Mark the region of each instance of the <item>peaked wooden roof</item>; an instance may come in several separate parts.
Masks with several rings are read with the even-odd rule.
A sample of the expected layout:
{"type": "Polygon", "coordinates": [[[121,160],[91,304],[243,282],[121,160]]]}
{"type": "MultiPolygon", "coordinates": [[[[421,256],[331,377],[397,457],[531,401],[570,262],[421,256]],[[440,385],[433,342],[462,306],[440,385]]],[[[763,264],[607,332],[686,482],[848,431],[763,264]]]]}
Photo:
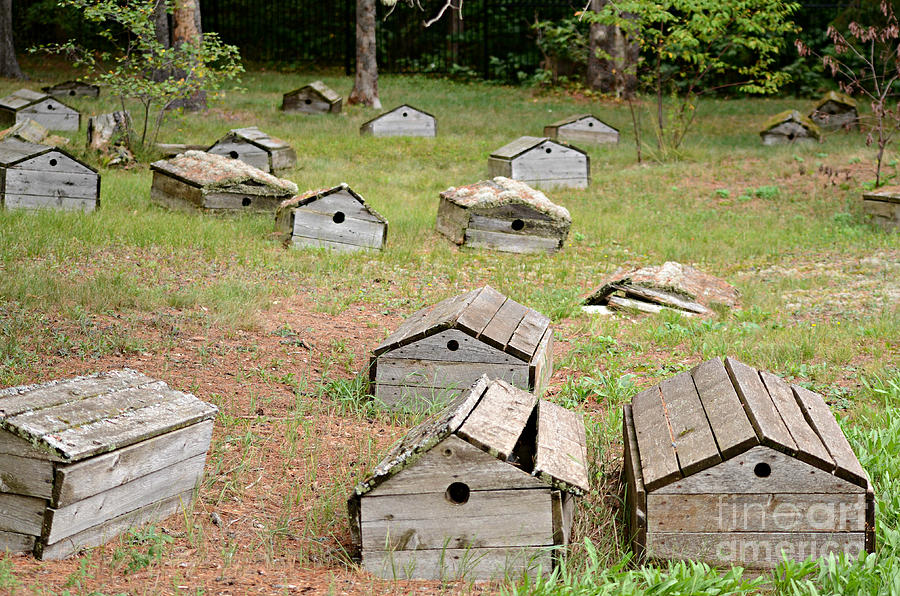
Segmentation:
{"type": "Polygon", "coordinates": [[[571,223],[571,217],[567,209],[550,201],[542,191],[534,189],[524,182],[499,176],[491,180],[480,181],[474,184],[457,187],[451,187],[440,193],[440,197],[464,208],[481,208],[488,209],[510,204],[521,204],[529,207],[557,222],[571,223]]]}
{"type": "Polygon", "coordinates": [[[555,128],[576,122],[588,118],[592,118],[616,132],[620,131],[592,114],[588,113],[586,114],[581,114],[573,115],[555,122],[546,126],[549,128],[555,128]]]}
{"type": "Polygon", "coordinates": [[[386,219],[369,205],[366,202],[361,195],[352,190],[347,183],[342,183],[338,185],[330,188],[310,190],[284,201],[279,205],[279,209],[295,207],[301,207],[307,205],[339,191],[344,190],[353,198],[357,201],[370,213],[383,223],[387,223],[386,219]]]}
{"type": "Polygon", "coordinates": [[[160,160],[151,164],[151,170],[159,171],[189,184],[202,187],[207,190],[221,190],[257,196],[290,196],[299,192],[296,184],[258,169],[242,161],[216,154],[191,150],[166,160],[160,160]]]}
{"type": "Polygon", "coordinates": [[[326,85],[321,80],[317,80],[287,94],[289,95],[298,93],[307,89],[311,89],[329,103],[332,104],[342,100],[342,97],[336,92],[326,85]]]}
{"type": "Polygon", "coordinates": [[[549,318],[506,297],[489,286],[480,288],[445,300],[414,313],[373,351],[376,356],[388,351],[450,328],[458,329],[490,345],[527,362],[533,357],[545,333],[551,333],[549,318]]]}
{"type": "Polygon", "coordinates": [[[236,141],[243,141],[267,151],[289,148],[289,145],[283,140],[273,137],[262,131],[256,126],[240,128],[231,130],[210,147],[210,149],[221,143],[236,141]]]}
{"type": "Polygon", "coordinates": [[[791,385],[773,374],[755,369],[732,358],[710,360],[637,394],[633,399],[632,410],[640,460],[647,490],[653,490],[702,471],[759,445],[771,447],[865,489],[869,486],[867,476],[822,396],[797,385],[791,385]]]}
{"type": "Polygon", "coordinates": [[[570,149],[586,155],[586,152],[574,146],[545,137],[522,136],[514,141],[498,149],[490,154],[490,157],[509,159],[514,158],[546,142],[570,149]]]}
{"type": "Polygon", "coordinates": [[[813,111],[817,110],[830,101],[855,109],[857,108],[857,101],[848,95],[831,90],[823,95],[823,97],[818,100],[813,109],[813,111]]]}
{"type": "Polygon", "coordinates": [[[56,151],[71,159],[92,172],[97,173],[96,169],[62,149],[58,147],[33,143],[22,141],[16,138],[5,138],[0,141],[0,166],[5,167],[10,167],[22,162],[52,151],[56,151]]]}
{"type": "Polygon", "coordinates": [[[425,111],[412,106],[408,104],[402,104],[394,108],[387,111],[365,122],[361,126],[361,128],[382,118],[388,115],[398,111],[405,108],[411,110],[415,111],[428,116],[435,120],[436,118],[435,116],[425,111]]]}
{"type": "Polygon", "coordinates": [[[821,132],[818,126],[808,117],[801,114],[796,110],[786,110],[773,116],[766,121],[760,134],[763,134],[783,123],[792,122],[799,124],[810,132],[814,138],[820,138],[821,132]]]}
{"type": "Polygon", "coordinates": [[[47,94],[23,88],[16,91],[0,99],[0,107],[6,108],[15,111],[52,97],[47,94]]]}
{"type": "Polygon", "coordinates": [[[68,81],[61,82],[54,85],[41,87],[43,91],[52,95],[56,92],[63,92],[78,89],[89,89],[98,93],[99,93],[99,86],[75,80],[66,80],[68,81]]]}
{"type": "Polygon", "coordinates": [[[215,416],[217,408],[189,394],[171,389],[165,384],[128,368],[64,380],[0,390],[0,428],[28,441],[38,450],[63,461],[76,461],[98,454],[114,450],[215,416]]]}
{"type": "Polygon", "coordinates": [[[484,374],[469,390],[459,395],[444,409],[414,428],[390,450],[370,475],[356,486],[349,500],[357,500],[404,469],[413,465],[426,452],[452,434],[457,436],[502,461],[507,461],[520,441],[534,441],[526,451],[534,453],[534,461],[517,462],[522,469],[555,488],[579,495],[589,490],[585,430],[583,422],[578,414],[541,399],[500,379],[491,381],[484,374]],[[526,429],[536,408],[538,409],[536,434],[530,436],[526,429]]]}

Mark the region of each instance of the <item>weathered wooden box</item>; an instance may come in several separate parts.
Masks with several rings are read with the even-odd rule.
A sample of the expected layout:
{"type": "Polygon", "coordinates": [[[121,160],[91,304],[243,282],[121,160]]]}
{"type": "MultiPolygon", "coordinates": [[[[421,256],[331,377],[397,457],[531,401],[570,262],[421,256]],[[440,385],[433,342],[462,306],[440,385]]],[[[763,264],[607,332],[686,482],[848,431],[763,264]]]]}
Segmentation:
{"type": "Polygon", "coordinates": [[[886,230],[900,231],[900,187],[894,186],[868,192],[863,195],[863,211],[871,222],[886,230]]]}
{"type": "Polygon", "coordinates": [[[523,136],[492,153],[488,160],[488,170],[491,177],[501,176],[523,181],[541,188],[554,188],[561,187],[586,188],[590,182],[590,157],[583,151],[573,146],[562,144],[545,137],[523,136]]]}
{"type": "Polygon", "coordinates": [[[518,253],[543,252],[555,252],[562,248],[571,224],[571,217],[566,209],[553,203],[541,192],[533,189],[523,182],[497,176],[492,180],[446,190],[441,193],[436,223],[436,229],[455,243],[464,246],[518,253]]]}
{"type": "Polygon", "coordinates": [[[0,140],[0,199],[6,209],[55,209],[93,211],[100,206],[100,175],[96,170],[59,148],[29,143],[15,139],[0,140]]]}
{"type": "Polygon", "coordinates": [[[432,115],[407,104],[403,104],[364,123],[359,130],[362,135],[371,135],[377,137],[407,136],[416,137],[435,137],[437,130],[436,118],[432,115]]]}
{"type": "Polygon", "coordinates": [[[173,158],[152,163],[153,178],[151,190],[151,199],[155,204],[174,209],[226,212],[249,211],[275,212],[281,202],[295,195],[298,189],[295,183],[274,176],[239,160],[199,151],[188,151],[173,158]]]}
{"type": "Polygon", "coordinates": [[[345,183],[329,189],[312,190],[283,202],[276,213],[276,230],[286,244],[295,247],[320,247],[343,251],[370,249],[381,250],[386,240],[388,221],[366,204],[365,200],[345,183]]]}
{"type": "Polygon", "coordinates": [[[438,404],[442,405],[466,389],[484,373],[493,379],[499,378],[538,395],[542,394],[552,373],[552,351],[553,333],[549,318],[506,297],[489,286],[480,288],[445,300],[414,313],[398,329],[375,348],[370,367],[370,390],[378,401],[390,409],[426,409],[438,404]]]}
{"type": "Polygon", "coordinates": [[[809,118],[802,115],[796,110],[787,110],[774,116],[767,121],[760,133],[761,138],[764,145],[769,145],[808,142],[818,142],[821,137],[821,132],[817,125],[809,118]]]}
{"type": "Polygon", "coordinates": [[[135,525],[164,518],[190,503],[201,478],[217,408],[132,370],[126,369],[38,385],[16,387],[0,391],[0,550],[23,553],[32,552],[41,559],[59,559],[84,548],[102,544],[135,525]]]}
{"type": "Polygon", "coordinates": [[[634,550],[655,559],[692,559],[756,569],[774,568],[784,557],[797,561],[837,552],[855,556],[861,551],[874,551],[874,496],[870,482],[822,396],[730,358],[711,360],[636,395],[624,412],[626,518],[634,550]]]}
{"type": "Polygon", "coordinates": [[[92,97],[98,97],[100,90],[99,86],[85,83],[80,81],[70,80],[55,85],[43,87],[41,90],[53,96],[62,96],[73,97],[77,96],[92,97]]]}
{"type": "Polygon", "coordinates": [[[271,173],[292,168],[297,164],[296,152],[285,142],[280,139],[274,138],[263,132],[256,126],[232,130],[208,149],[207,152],[241,160],[263,171],[271,173]]]}
{"type": "Polygon", "coordinates": [[[328,113],[338,114],[342,109],[342,97],[320,81],[314,81],[308,85],[284,94],[281,109],[286,112],[313,114],[328,113]]]}
{"type": "Polygon", "coordinates": [[[356,487],[348,502],[351,531],[365,569],[381,577],[471,581],[550,573],[571,535],[575,496],[589,491],[585,431],[581,416],[499,380],[490,381],[484,376],[439,413],[415,428],[391,450],[371,475],[356,487]]]}
{"type": "Polygon", "coordinates": [[[856,101],[851,97],[845,94],[833,91],[829,91],[818,101],[809,115],[810,119],[819,127],[830,130],[846,129],[847,130],[859,128],[859,119],[856,101]]]}
{"type": "Polygon", "coordinates": [[[598,144],[614,144],[619,142],[619,131],[591,114],[574,115],[546,126],[544,130],[544,136],[558,141],[598,144]]]}
{"type": "Polygon", "coordinates": [[[20,89],[0,100],[0,125],[9,126],[25,119],[31,119],[51,130],[74,131],[80,130],[80,114],[75,110],[63,104],[56,99],[47,94],[24,89],[20,89]]]}

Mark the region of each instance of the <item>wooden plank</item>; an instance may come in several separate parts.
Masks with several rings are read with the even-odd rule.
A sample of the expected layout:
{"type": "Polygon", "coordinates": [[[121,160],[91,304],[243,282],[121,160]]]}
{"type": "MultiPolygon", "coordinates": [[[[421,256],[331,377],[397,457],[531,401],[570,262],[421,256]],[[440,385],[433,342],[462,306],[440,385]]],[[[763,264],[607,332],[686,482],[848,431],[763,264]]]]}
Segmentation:
{"type": "Polygon", "coordinates": [[[752,569],[773,568],[784,559],[782,553],[790,559],[801,562],[810,557],[819,558],[832,553],[845,553],[854,559],[864,548],[864,534],[860,532],[829,533],[825,532],[805,533],[785,533],[738,532],[728,533],[648,533],[648,555],[655,558],[696,560],[715,565],[738,563],[743,567],[752,569]]]}
{"type": "Polygon", "coordinates": [[[377,250],[373,248],[354,244],[347,244],[339,242],[309,238],[298,236],[291,236],[289,247],[299,250],[308,249],[325,249],[342,253],[377,250]]]}
{"type": "Polygon", "coordinates": [[[513,387],[502,381],[494,381],[488,387],[481,400],[462,425],[457,432],[459,436],[494,455],[506,460],[512,452],[534,409],[538,399],[535,395],[513,387]]]}
{"type": "Polygon", "coordinates": [[[463,482],[469,486],[472,491],[478,491],[546,488],[546,485],[536,478],[509,463],[500,460],[488,454],[455,435],[450,435],[425,453],[412,465],[403,469],[389,480],[375,488],[368,494],[374,496],[399,495],[415,495],[428,492],[443,492],[452,482],[463,482]]]}
{"type": "Polygon", "coordinates": [[[362,557],[362,567],[369,572],[386,579],[416,579],[449,581],[458,579],[467,581],[498,580],[513,577],[547,575],[553,570],[552,550],[543,548],[472,548],[466,549],[418,550],[412,551],[364,551],[362,557]]]}
{"type": "Polygon", "coordinates": [[[310,203],[297,208],[329,216],[330,217],[338,211],[342,212],[346,217],[359,220],[376,223],[383,223],[381,220],[371,213],[365,205],[352,196],[348,190],[342,189],[321,197],[310,203]]]}
{"type": "Polygon", "coordinates": [[[346,244],[356,245],[368,248],[380,249],[384,243],[386,229],[382,222],[364,220],[345,216],[337,220],[334,213],[321,213],[307,208],[299,208],[294,210],[294,222],[293,235],[303,237],[346,244]]]}
{"type": "Polygon", "coordinates": [[[468,227],[473,230],[505,233],[510,235],[550,237],[560,239],[568,232],[569,226],[550,219],[538,211],[532,210],[514,217],[498,217],[493,213],[498,209],[484,210],[473,208],[468,227]]]}
{"type": "Polygon", "coordinates": [[[651,493],[648,497],[648,531],[655,532],[859,532],[865,531],[865,495],[861,493],[792,493],[770,494],[748,493],[704,494],[675,494],[651,493]]]}
{"type": "Polygon", "coordinates": [[[184,460],[207,452],[212,434],[213,421],[203,421],[199,423],[120,449],[73,464],[57,466],[51,506],[57,509],[131,481],[184,460]]]}
{"type": "Polygon", "coordinates": [[[508,159],[493,157],[488,158],[488,167],[489,177],[493,178],[498,176],[511,177],[512,173],[512,162],[508,159]]]}
{"type": "Polygon", "coordinates": [[[438,232],[444,235],[457,245],[463,244],[465,240],[465,231],[468,226],[469,218],[469,211],[445,198],[441,197],[437,214],[435,226],[438,232]]]}
{"type": "Polygon", "coordinates": [[[742,452],[759,443],[758,437],[744,412],[742,403],[736,393],[723,363],[718,357],[695,366],[690,372],[719,450],[724,460],[742,452]]]}
{"type": "Polygon", "coordinates": [[[548,327],[536,351],[530,367],[530,385],[533,393],[540,397],[545,391],[549,383],[553,373],[553,330],[548,327]]]}
{"type": "Polygon", "coordinates": [[[607,297],[608,305],[611,309],[622,310],[633,310],[641,312],[654,313],[659,313],[665,311],[672,312],[676,312],[685,317],[696,317],[696,314],[688,311],[684,311],[667,307],[654,303],[614,295],[607,297]]]}
{"type": "Polygon", "coordinates": [[[471,302],[468,306],[459,316],[457,322],[459,326],[464,327],[477,336],[481,334],[501,307],[507,300],[506,296],[489,286],[484,286],[478,294],[471,302]]]}
{"type": "Polygon", "coordinates": [[[788,384],[783,379],[765,371],[760,371],[760,376],[782,419],[785,423],[798,448],[796,457],[801,460],[830,472],[834,472],[836,464],[813,429],[808,424],[788,384]]]}
{"type": "Polygon", "coordinates": [[[439,387],[391,385],[382,383],[377,383],[373,397],[388,409],[396,411],[432,411],[448,403],[469,388],[451,388],[439,387]]]}
{"type": "Polygon", "coordinates": [[[30,441],[17,436],[5,430],[0,429],[0,455],[15,455],[13,456],[53,461],[64,461],[64,459],[57,454],[53,452],[48,448],[42,449],[40,444],[32,444],[30,441]]]}
{"type": "Polygon", "coordinates": [[[237,159],[249,164],[265,172],[272,172],[269,153],[262,149],[248,142],[235,141],[217,143],[208,149],[207,152],[237,159]]]}
{"type": "Polygon", "coordinates": [[[522,365],[521,359],[478,340],[474,336],[459,329],[449,329],[395,349],[390,352],[390,358],[404,358],[443,361],[503,364],[514,365],[522,365]]]}
{"type": "Polygon", "coordinates": [[[361,499],[362,539],[362,550],[428,550],[445,548],[496,547],[553,545],[553,532],[550,488],[546,487],[510,490],[470,490],[464,503],[454,503],[448,495],[449,485],[442,484],[431,488],[440,491],[407,495],[374,496],[366,495],[361,499]]]}
{"type": "MultiPolygon", "coordinates": [[[[303,89],[285,95],[283,99],[282,110],[287,113],[321,114],[332,111],[332,104],[324,100],[311,90],[301,90],[303,89]]],[[[338,108],[337,112],[341,111],[338,108]]]]}
{"type": "Polygon", "coordinates": [[[376,382],[392,385],[455,388],[468,388],[483,374],[492,379],[502,379],[518,387],[528,389],[529,374],[528,365],[523,363],[513,364],[479,363],[465,361],[461,362],[404,358],[396,359],[392,357],[384,356],[379,358],[376,373],[376,382]]]}
{"type": "Polygon", "coordinates": [[[11,532],[0,531],[0,552],[6,552],[12,554],[24,554],[32,552],[37,537],[33,535],[28,535],[11,532]]]}
{"type": "Polygon", "coordinates": [[[762,444],[766,445],[792,453],[796,453],[797,447],[760,378],[756,370],[728,356],[725,360],[725,365],[736,391],[744,406],[744,409],[762,444]]]}
{"type": "Polygon", "coordinates": [[[659,386],[663,405],[672,435],[677,459],[682,476],[688,476],[722,461],[702,404],[689,372],[684,372],[662,382],[659,386]]]}
{"type": "Polygon", "coordinates": [[[562,239],[558,237],[551,237],[535,235],[523,235],[515,233],[496,232],[477,229],[469,227],[465,232],[464,243],[468,247],[494,250],[519,254],[525,254],[539,252],[546,252],[550,253],[558,251],[562,245],[562,239]]]}
{"type": "MultiPolygon", "coordinates": [[[[689,477],[681,479],[659,489],[659,493],[760,493],[764,494],[795,493],[864,493],[865,489],[834,475],[767,446],[756,446],[746,452],[689,477]]],[[[644,460],[642,451],[642,465],[644,460]]]]}
{"type": "Polygon", "coordinates": [[[660,393],[659,386],[638,393],[632,400],[632,413],[644,483],[648,491],[655,490],[681,477],[675,450],[673,437],[667,421],[660,393]]]}
{"type": "Polygon", "coordinates": [[[501,158],[509,160],[532,148],[542,144],[546,139],[539,137],[527,136],[523,136],[494,151],[489,155],[492,157],[501,158]]]}
{"type": "Polygon", "coordinates": [[[663,305],[676,310],[682,310],[701,315],[712,315],[713,311],[697,302],[685,299],[677,295],[673,292],[665,292],[642,286],[638,284],[632,284],[612,284],[612,287],[625,293],[626,297],[639,299],[663,305]]]}
{"type": "Polygon", "coordinates": [[[502,305],[478,337],[498,349],[505,350],[507,345],[516,329],[529,310],[528,308],[508,298],[502,305]]]}
{"type": "Polygon", "coordinates": [[[23,121],[29,119],[33,120],[44,126],[50,130],[61,131],[77,131],[80,126],[80,118],[78,114],[64,113],[54,113],[33,111],[29,108],[27,108],[17,113],[16,122],[23,121]]]}
{"type": "Polygon", "coordinates": [[[821,440],[836,464],[835,475],[861,487],[868,487],[868,478],[836,420],[833,414],[821,396],[798,385],[791,385],[792,391],[809,424],[821,440]]]}
{"type": "Polygon", "coordinates": [[[193,490],[188,490],[119,516],[65,538],[55,543],[49,544],[39,541],[35,549],[37,557],[42,560],[58,560],[69,556],[82,549],[102,545],[131,528],[139,526],[149,522],[161,521],[187,506],[193,499],[193,490]]]}
{"type": "Polygon", "coordinates": [[[636,435],[634,427],[632,404],[623,404],[623,430],[624,458],[623,465],[625,496],[625,513],[627,538],[636,557],[641,557],[646,543],[646,494],[643,481],[643,472],[641,468],[636,435]]]}
{"type": "Polygon", "coordinates": [[[36,536],[40,536],[44,513],[48,503],[45,499],[11,494],[0,493],[0,531],[36,536]]]}
{"type": "Polygon", "coordinates": [[[530,183],[540,187],[559,187],[586,188],[589,183],[589,162],[586,155],[574,149],[548,140],[536,147],[517,157],[512,160],[512,178],[530,183]]]}
{"type": "Polygon", "coordinates": [[[484,288],[480,288],[444,300],[438,303],[422,309],[413,314],[373,351],[376,355],[424,337],[432,332],[439,331],[452,326],[467,307],[484,288]]]}
{"type": "Polygon", "coordinates": [[[8,193],[2,196],[4,207],[8,209],[26,209],[30,210],[39,209],[55,209],[65,211],[76,211],[91,212],[95,210],[99,207],[100,203],[99,199],[89,199],[51,196],[39,196],[8,193]]]}
{"type": "Polygon", "coordinates": [[[96,179],[97,172],[86,165],[72,158],[58,150],[51,150],[19,163],[9,169],[9,171],[17,171],[21,170],[34,171],[53,171],[59,173],[67,173],[83,175],[93,174],[96,179]]]}
{"type": "Polygon", "coordinates": [[[574,489],[584,492],[590,491],[587,463],[586,432],[581,416],[549,401],[538,400],[538,426],[536,458],[533,474],[537,476],[552,486],[565,490],[574,489]]]}
{"type": "Polygon", "coordinates": [[[297,164],[297,157],[293,148],[287,147],[276,149],[272,149],[271,161],[273,171],[279,171],[289,169],[293,167],[297,164]]]}
{"type": "Polygon", "coordinates": [[[53,463],[47,459],[37,459],[29,457],[21,457],[14,455],[5,455],[0,458],[0,494],[9,493],[49,499],[53,488],[53,463]]]}
{"type": "Polygon", "coordinates": [[[43,409],[78,400],[91,398],[110,392],[153,383],[153,379],[133,370],[123,369],[94,376],[77,378],[37,385],[16,387],[0,391],[0,417],[10,418],[27,411],[43,409]]]}
{"type": "Polygon", "coordinates": [[[194,210],[202,207],[203,201],[203,194],[201,188],[186,183],[159,171],[153,171],[150,198],[153,203],[170,209],[187,210],[194,210]]]}
{"type": "Polygon", "coordinates": [[[361,130],[362,134],[371,134],[376,137],[410,136],[415,137],[436,137],[436,121],[432,116],[411,108],[402,107],[376,118],[364,124],[361,130]]]}
{"type": "Polygon", "coordinates": [[[229,192],[215,192],[203,194],[202,208],[212,210],[261,212],[274,214],[283,200],[289,198],[291,195],[260,195],[229,192]]]}
{"type": "Polygon", "coordinates": [[[196,456],[91,497],[59,509],[49,508],[45,517],[42,538],[44,543],[51,544],[84,531],[99,524],[151,504],[194,489],[201,479],[205,460],[205,454],[196,456]]]}

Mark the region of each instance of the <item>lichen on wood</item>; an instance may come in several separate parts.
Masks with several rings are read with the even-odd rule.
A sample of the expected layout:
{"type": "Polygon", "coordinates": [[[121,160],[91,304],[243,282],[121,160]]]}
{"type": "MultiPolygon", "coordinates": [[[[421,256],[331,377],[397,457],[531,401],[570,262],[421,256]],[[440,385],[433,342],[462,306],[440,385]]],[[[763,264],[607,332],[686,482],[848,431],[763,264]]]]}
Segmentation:
{"type": "Polygon", "coordinates": [[[556,222],[570,224],[571,217],[567,209],[552,202],[541,192],[520,181],[498,176],[491,180],[481,181],[473,184],[457,187],[451,187],[440,193],[440,197],[465,208],[472,209],[489,209],[510,204],[521,204],[529,206],[556,222]]]}
{"type": "Polygon", "coordinates": [[[297,185],[289,180],[283,179],[262,171],[242,161],[219,155],[191,150],[170,159],[152,163],[152,168],[202,187],[206,192],[213,192],[218,190],[243,194],[265,196],[295,194],[299,191],[297,185]]]}

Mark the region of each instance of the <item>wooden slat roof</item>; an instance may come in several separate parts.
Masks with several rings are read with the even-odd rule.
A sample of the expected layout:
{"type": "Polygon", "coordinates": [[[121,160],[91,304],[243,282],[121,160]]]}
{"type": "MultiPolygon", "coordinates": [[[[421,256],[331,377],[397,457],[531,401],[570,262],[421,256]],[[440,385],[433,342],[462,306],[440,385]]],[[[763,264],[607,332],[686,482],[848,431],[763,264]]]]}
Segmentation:
{"type": "Polygon", "coordinates": [[[544,137],[523,136],[492,152],[489,157],[508,159],[512,159],[546,142],[571,149],[580,153],[585,154],[587,153],[578,147],[544,137]]]}
{"type": "Polygon", "coordinates": [[[821,97],[814,106],[813,111],[817,110],[830,101],[846,106],[853,109],[857,108],[857,101],[849,95],[832,90],[830,90],[821,97]]]}
{"type": "Polygon", "coordinates": [[[151,164],[151,170],[159,171],[189,184],[208,190],[218,190],[258,196],[290,196],[297,193],[298,189],[295,183],[260,170],[240,160],[200,151],[188,151],[169,159],[156,161],[151,164]]]}
{"type": "Polygon", "coordinates": [[[171,389],[166,384],[129,369],[113,371],[36,385],[14,387],[0,391],[0,428],[29,441],[39,449],[67,461],[76,461],[98,454],[114,450],[215,416],[217,408],[189,394],[171,389]]]}
{"type": "Polygon", "coordinates": [[[387,111],[365,122],[361,126],[361,128],[366,126],[388,115],[403,109],[406,109],[415,111],[430,117],[430,118],[435,119],[435,116],[425,111],[415,107],[408,104],[402,104],[394,108],[387,111]]]}
{"type": "Polygon", "coordinates": [[[79,159],[70,153],[59,147],[38,144],[26,142],[13,137],[0,140],[0,167],[10,167],[22,162],[52,151],[58,152],[94,173],[97,173],[97,169],[79,159]]]}
{"type": "Polygon", "coordinates": [[[583,448],[584,426],[578,415],[564,410],[565,415],[560,415],[555,406],[501,380],[488,381],[487,376],[482,376],[469,390],[459,395],[441,411],[414,428],[402,439],[394,445],[369,476],[357,485],[349,498],[352,503],[402,470],[411,466],[425,453],[453,433],[485,452],[505,462],[521,438],[539,403],[555,416],[548,415],[545,430],[546,439],[542,440],[539,431],[535,439],[534,449],[541,467],[535,467],[532,473],[546,483],[574,494],[581,494],[589,490],[587,475],[586,453],[583,448]]]}
{"type": "Polygon", "coordinates": [[[337,192],[344,190],[364,207],[366,211],[370,213],[380,221],[384,223],[388,223],[386,219],[366,202],[363,197],[354,191],[350,187],[346,182],[330,188],[313,189],[281,202],[278,209],[294,207],[302,207],[337,192]]]}
{"type": "Polygon", "coordinates": [[[310,89],[312,90],[330,104],[334,104],[342,100],[342,97],[336,92],[319,80],[317,80],[287,94],[288,95],[293,95],[305,90],[310,89]]]}
{"type": "Polygon", "coordinates": [[[0,99],[0,107],[16,111],[28,106],[39,102],[51,97],[47,94],[23,88],[16,91],[0,99]]]}
{"type": "Polygon", "coordinates": [[[458,329],[484,342],[527,362],[535,353],[545,333],[549,333],[550,319],[537,311],[526,307],[506,297],[489,286],[480,288],[445,300],[414,313],[373,351],[376,356],[388,351],[450,328],[458,329]]]}
{"type": "Polygon", "coordinates": [[[614,131],[619,132],[616,128],[610,125],[592,114],[586,113],[588,114],[577,114],[557,121],[547,126],[550,128],[556,128],[588,118],[592,118],[596,120],[614,131]]]}
{"type": "Polygon", "coordinates": [[[255,126],[231,130],[209,148],[210,149],[221,143],[225,143],[235,141],[244,141],[260,148],[266,151],[271,151],[290,147],[284,140],[272,137],[255,126]]]}
{"type": "Polygon", "coordinates": [[[648,490],[655,490],[681,478],[690,476],[740,454],[757,445],[768,446],[864,488],[868,487],[868,479],[822,396],[795,385],[791,385],[773,374],[755,369],[732,358],[726,358],[724,363],[718,359],[710,360],[644,391],[634,397],[632,407],[634,423],[645,484],[648,490]]]}

